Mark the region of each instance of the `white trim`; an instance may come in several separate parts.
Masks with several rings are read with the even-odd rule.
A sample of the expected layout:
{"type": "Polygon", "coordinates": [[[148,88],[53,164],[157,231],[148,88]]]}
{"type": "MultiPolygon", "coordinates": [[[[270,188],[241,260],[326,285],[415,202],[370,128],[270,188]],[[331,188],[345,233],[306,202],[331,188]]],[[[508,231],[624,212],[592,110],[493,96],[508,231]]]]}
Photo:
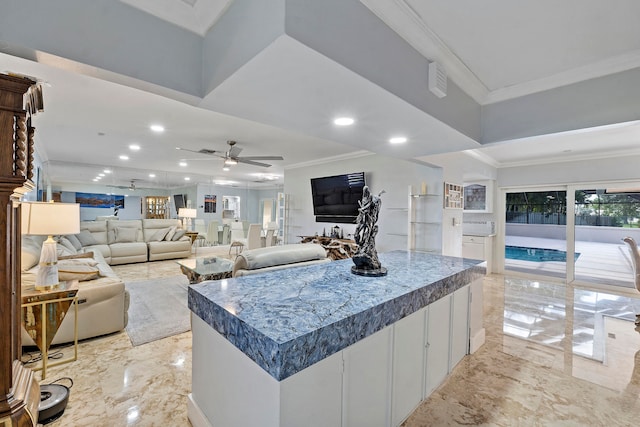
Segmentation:
{"type": "Polygon", "coordinates": [[[290,165],[284,167],[285,170],[292,169],[301,168],[318,165],[335,162],[337,161],[348,160],[368,156],[377,154],[366,150],[361,150],[345,154],[308,161],[290,165]]]}
{"type": "Polygon", "coordinates": [[[187,415],[192,427],[213,427],[206,417],[197,404],[193,399],[192,393],[189,393],[187,397],[187,415]]]}
{"type": "Polygon", "coordinates": [[[476,333],[470,340],[470,345],[469,354],[472,354],[476,352],[485,342],[486,336],[486,332],[485,328],[483,328],[476,332],[476,333]]]}

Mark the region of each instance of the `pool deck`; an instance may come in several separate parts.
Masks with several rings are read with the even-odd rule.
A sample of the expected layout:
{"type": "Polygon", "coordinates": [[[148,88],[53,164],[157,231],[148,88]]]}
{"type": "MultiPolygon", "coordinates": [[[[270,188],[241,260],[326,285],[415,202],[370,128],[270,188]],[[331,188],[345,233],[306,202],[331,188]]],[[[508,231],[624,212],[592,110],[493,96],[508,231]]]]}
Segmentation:
{"type": "MultiPolygon", "coordinates": [[[[627,245],[622,242],[615,244],[594,242],[576,241],[576,252],[581,254],[576,262],[576,280],[605,285],[611,285],[634,288],[632,263],[627,245]]],[[[550,275],[556,277],[565,277],[565,263],[556,261],[536,262],[506,259],[505,268],[509,270],[520,271],[538,274],[550,275]]],[[[566,251],[566,240],[515,236],[506,236],[505,245],[537,248],[554,249],[566,251]]]]}

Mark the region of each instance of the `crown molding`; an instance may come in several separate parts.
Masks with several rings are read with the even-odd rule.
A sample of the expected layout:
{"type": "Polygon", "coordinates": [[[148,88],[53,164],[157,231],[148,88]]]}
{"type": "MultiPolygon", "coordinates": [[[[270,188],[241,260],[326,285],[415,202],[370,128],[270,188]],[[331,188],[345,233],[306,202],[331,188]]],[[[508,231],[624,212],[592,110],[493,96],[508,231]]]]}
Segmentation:
{"type": "Polygon", "coordinates": [[[485,100],[485,104],[489,104],[503,101],[548,90],[592,79],[625,71],[640,67],[640,49],[633,52],[604,60],[599,62],[571,69],[554,75],[524,83],[491,91],[485,100]]]}
{"type": "Polygon", "coordinates": [[[437,61],[444,65],[448,75],[460,88],[477,102],[483,104],[489,94],[488,89],[457,55],[452,52],[449,48],[405,0],[360,0],[364,5],[415,49],[430,61],[437,61]]]}
{"type": "Polygon", "coordinates": [[[340,161],[375,155],[376,153],[371,152],[366,150],[357,151],[341,155],[333,156],[295,164],[289,165],[284,167],[285,171],[290,169],[294,169],[325,164],[340,161]]]}

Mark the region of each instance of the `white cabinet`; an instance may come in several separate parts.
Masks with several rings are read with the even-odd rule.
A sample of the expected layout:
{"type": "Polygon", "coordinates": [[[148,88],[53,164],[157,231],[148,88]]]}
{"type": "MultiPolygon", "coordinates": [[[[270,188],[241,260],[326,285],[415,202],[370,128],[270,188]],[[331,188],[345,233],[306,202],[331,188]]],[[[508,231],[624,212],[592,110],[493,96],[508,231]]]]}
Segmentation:
{"type": "Polygon", "coordinates": [[[346,348],[343,353],[344,363],[343,386],[343,415],[342,426],[390,426],[391,374],[392,347],[394,327],[388,327],[346,348]]]}
{"type": "Polygon", "coordinates": [[[464,205],[464,211],[469,212],[491,213],[493,210],[493,181],[487,180],[489,181],[481,181],[470,183],[465,183],[463,191],[464,205]]]}
{"type": "Polygon", "coordinates": [[[407,244],[408,250],[411,250],[441,254],[442,250],[442,195],[436,194],[412,194],[410,185],[409,188],[409,199],[408,204],[409,208],[408,221],[408,235],[407,244]]]}
{"type": "Polygon", "coordinates": [[[487,262],[487,274],[492,273],[493,247],[493,236],[485,236],[463,235],[462,252],[462,256],[465,258],[484,260],[487,262]]]}
{"type": "Polygon", "coordinates": [[[427,324],[426,365],[425,392],[424,398],[428,397],[444,380],[447,377],[449,370],[450,338],[451,336],[450,327],[450,319],[451,297],[447,296],[428,305],[427,324]]]}

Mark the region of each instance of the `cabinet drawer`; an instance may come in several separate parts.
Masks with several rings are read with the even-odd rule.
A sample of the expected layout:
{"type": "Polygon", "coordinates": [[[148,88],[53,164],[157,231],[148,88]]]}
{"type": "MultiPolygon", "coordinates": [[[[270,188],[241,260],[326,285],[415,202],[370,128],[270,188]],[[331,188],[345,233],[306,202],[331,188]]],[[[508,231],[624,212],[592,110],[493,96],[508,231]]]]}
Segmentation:
{"type": "Polygon", "coordinates": [[[471,243],[484,244],[484,240],[485,238],[481,236],[475,236],[463,235],[463,243],[471,243]]]}

